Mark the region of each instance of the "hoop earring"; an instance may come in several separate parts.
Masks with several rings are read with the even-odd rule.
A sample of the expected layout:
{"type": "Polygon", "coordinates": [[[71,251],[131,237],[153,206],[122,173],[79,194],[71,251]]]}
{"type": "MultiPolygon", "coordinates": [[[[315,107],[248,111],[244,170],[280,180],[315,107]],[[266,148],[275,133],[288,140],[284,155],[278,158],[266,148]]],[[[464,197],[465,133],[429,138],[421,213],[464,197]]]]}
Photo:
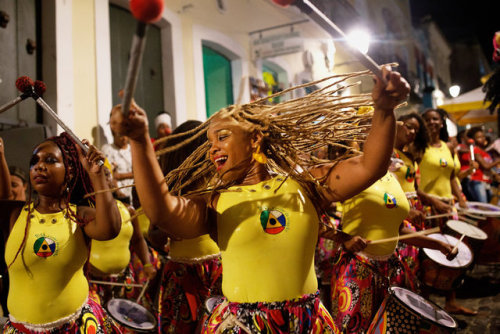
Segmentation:
{"type": "Polygon", "coordinates": [[[260,146],[261,145],[257,146],[256,152],[253,152],[252,155],[253,159],[259,163],[262,164],[266,164],[267,162],[267,157],[261,152],[260,151],[260,146]]]}

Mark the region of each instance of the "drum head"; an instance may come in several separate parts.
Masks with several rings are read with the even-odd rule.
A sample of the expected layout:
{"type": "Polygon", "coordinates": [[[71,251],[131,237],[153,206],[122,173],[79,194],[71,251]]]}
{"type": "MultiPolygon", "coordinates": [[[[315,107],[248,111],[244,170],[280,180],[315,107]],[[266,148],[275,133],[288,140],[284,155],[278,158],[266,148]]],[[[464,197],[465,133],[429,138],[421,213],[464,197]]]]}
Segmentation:
{"type": "Polygon", "coordinates": [[[403,288],[397,287],[391,287],[390,289],[391,291],[397,299],[417,314],[435,323],[444,327],[451,328],[456,328],[457,324],[455,321],[448,313],[432,302],[427,300],[413,292],[403,288]]]}
{"type": "MultiPolygon", "coordinates": [[[[472,253],[470,249],[467,245],[460,241],[458,248],[458,253],[456,257],[451,261],[447,259],[445,255],[438,250],[423,248],[424,253],[431,259],[441,265],[452,268],[461,268],[466,267],[471,264],[472,260],[472,253]]],[[[439,240],[449,244],[453,247],[458,243],[459,239],[453,237],[449,235],[440,234],[439,232],[434,234],[429,234],[428,237],[439,240]]]]}
{"type": "MultiPolygon", "coordinates": [[[[465,209],[465,213],[469,213],[477,215],[480,215],[488,217],[500,217],[500,207],[492,204],[479,202],[469,202],[468,200],[467,205],[467,209],[465,209]]],[[[457,202],[456,205],[457,209],[462,210],[464,210],[460,207],[457,202]]]]}
{"type": "Polygon", "coordinates": [[[106,308],[111,317],[120,324],[124,326],[135,330],[139,332],[149,332],[155,329],[156,323],[155,317],[144,307],[132,301],[125,299],[113,298],[107,303],[106,308]]]}
{"type": "Polygon", "coordinates": [[[455,231],[460,234],[464,234],[467,237],[479,240],[486,240],[488,237],[486,233],[482,230],[468,223],[463,222],[458,220],[448,220],[446,224],[451,229],[455,231]]]}

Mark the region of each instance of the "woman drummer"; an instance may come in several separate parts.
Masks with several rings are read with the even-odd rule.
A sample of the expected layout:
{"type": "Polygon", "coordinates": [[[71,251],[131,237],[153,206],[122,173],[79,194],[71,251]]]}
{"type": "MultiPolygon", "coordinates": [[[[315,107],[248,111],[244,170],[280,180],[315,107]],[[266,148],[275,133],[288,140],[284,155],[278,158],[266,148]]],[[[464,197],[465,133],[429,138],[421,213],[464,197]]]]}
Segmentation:
{"type": "MultiPolygon", "coordinates": [[[[217,245],[207,233],[196,238],[186,239],[170,238],[168,246],[168,259],[162,270],[160,293],[158,298],[160,317],[160,322],[158,328],[158,333],[190,333],[199,332],[200,321],[204,315],[204,302],[209,298],[215,295],[221,296],[221,279],[222,269],[220,261],[220,251],[217,245]]],[[[166,175],[171,171],[179,167],[186,158],[206,141],[206,135],[203,135],[180,149],[161,155],[160,160],[162,171],[166,175]]],[[[183,123],[173,131],[174,138],[165,140],[160,139],[163,143],[156,147],[160,154],[162,149],[182,142],[186,137],[174,136],[196,128],[203,122],[191,120],[183,123]]],[[[161,232],[164,246],[167,239],[167,233],[152,225],[150,229],[155,229],[156,240],[161,232]]],[[[180,183],[188,182],[192,175],[187,174],[180,183]]],[[[182,192],[184,193],[189,190],[189,186],[182,192]]]]}
{"type": "MultiPolygon", "coordinates": [[[[396,176],[390,171],[397,169],[391,164],[389,171],[372,185],[358,194],[342,203],[342,214],[341,225],[342,231],[352,235],[359,235],[365,240],[370,240],[366,248],[357,252],[348,251],[346,246],[337,256],[333,271],[331,286],[332,312],[336,325],[348,333],[365,333],[369,327],[372,319],[388,292],[389,285],[405,285],[415,280],[414,271],[405,263],[401,265],[398,255],[395,251],[398,243],[396,239],[377,244],[376,240],[396,237],[403,234],[409,234],[413,232],[404,221],[410,211],[410,203],[396,176]]],[[[406,245],[437,249],[447,256],[451,252],[452,246],[425,236],[416,236],[403,241],[406,245]]],[[[401,132],[406,130],[399,127],[396,141],[397,145],[404,136],[401,132]]],[[[416,286],[410,285],[409,288],[415,290],[416,286]]],[[[399,159],[395,159],[396,163],[400,164],[399,159]]]]}
{"type": "Polygon", "coordinates": [[[89,287],[83,268],[88,259],[90,240],[108,240],[114,238],[119,232],[121,223],[118,209],[111,194],[107,192],[97,194],[91,206],[82,200],[84,195],[94,190],[106,190],[107,185],[102,168],[97,162],[105,157],[93,146],[89,145],[89,151],[85,156],[69,136],[64,133],[59,136],[48,139],[36,147],[30,162],[30,187],[37,195],[35,200],[31,202],[31,193],[27,204],[22,207],[14,207],[9,212],[10,222],[2,227],[8,236],[5,253],[5,258],[9,268],[10,286],[8,298],[9,320],[4,328],[4,333],[78,333],[82,332],[113,333],[120,332],[98,303],[89,298],[89,287]]]}
{"type": "MultiPolygon", "coordinates": [[[[135,219],[135,211],[133,207],[115,199],[120,215],[122,223],[119,235],[114,239],[106,241],[93,240],[89,259],[90,267],[90,271],[89,275],[91,280],[104,281],[110,283],[135,283],[138,281],[133,268],[131,260],[131,252],[134,251],[138,256],[143,265],[145,274],[148,279],[153,279],[156,275],[156,268],[150,263],[150,255],[148,247],[138,223],[137,219],[135,219]]],[[[91,294],[94,300],[99,301],[104,306],[112,297],[119,298],[133,298],[138,294],[135,290],[128,287],[108,285],[104,284],[91,283],[91,294]]],[[[111,166],[107,160],[104,166],[104,171],[109,187],[113,189],[113,182],[111,166]]]]}
{"type": "MultiPolygon", "coordinates": [[[[361,133],[355,122],[362,118],[348,107],[364,105],[368,102],[363,96],[355,96],[347,102],[333,94],[330,85],[305,97],[271,106],[264,105],[265,99],[244,105],[235,105],[222,109],[208,121],[208,143],[194,153],[192,157],[209,156],[195,171],[203,176],[213,175],[208,195],[175,196],[169,192],[149,138],[145,113],[132,111],[122,123],[122,132],[130,137],[137,190],[145,211],[153,222],[173,235],[182,238],[192,238],[211,232],[221,249],[223,272],[222,290],[227,300],[217,306],[203,328],[203,333],[226,332],[240,333],[247,332],[338,332],[326,310],[319,301],[313,259],[319,224],[315,205],[326,207],[332,202],[349,198],[371,184],[386,172],[393,144],[394,132],[394,108],[407,97],[409,86],[399,74],[384,66],[383,74],[387,79],[387,86],[377,79],[372,93],[375,110],[372,123],[372,129],[366,141],[364,154],[332,164],[315,165],[314,161],[302,159],[303,152],[361,133]]],[[[181,174],[191,163],[191,157],[178,169],[181,174]]],[[[337,76],[338,83],[348,76],[337,76]]]]}
{"type": "MultiPolygon", "coordinates": [[[[446,120],[447,116],[445,111],[441,109],[428,109],[422,114],[429,134],[429,139],[424,153],[419,163],[421,175],[419,189],[419,195],[426,196],[433,204],[433,208],[438,212],[451,212],[453,209],[455,198],[461,207],[466,207],[465,201],[455,176],[454,159],[454,151],[451,144],[446,144],[449,138],[446,126],[446,120]]],[[[477,312],[464,307],[457,303],[455,291],[450,291],[446,293],[445,311],[456,314],[476,315],[477,312]]]]}

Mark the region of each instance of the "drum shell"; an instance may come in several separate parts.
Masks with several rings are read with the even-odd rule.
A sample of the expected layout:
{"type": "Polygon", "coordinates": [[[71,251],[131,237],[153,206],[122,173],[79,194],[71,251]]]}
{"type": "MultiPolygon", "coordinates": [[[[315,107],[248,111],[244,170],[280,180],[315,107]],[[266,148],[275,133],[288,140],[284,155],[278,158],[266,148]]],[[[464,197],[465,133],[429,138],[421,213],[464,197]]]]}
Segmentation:
{"type": "MultiPolygon", "coordinates": [[[[366,334],[404,333],[413,334],[417,333],[421,334],[428,333],[435,333],[439,334],[452,333],[456,333],[457,328],[447,327],[432,321],[420,315],[406,305],[390,292],[385,298],[382,304],[379,308],[366,334]]],[[[426,301],[430,304],[434,305],[434,307],[439,309],[441,308],[431,301],[426,301]]]]}
{"type": "Polygon", "coordinates": [[[488,265],[489,264],[500,264],[500,219],[496,217],[487,217],[487,219],[478,221],[478,227],[484,231],[489,237],[485,240],[476,256],[476,263],[488,265]]]}
{"type": "MultiPolygon", "coordinates": [[[[424,248],[420,253],[420,280],[426,285],[433,288],[446,291],[456,289],[461,283],[461,279],[465,274],[468,268],[470,268],[473,262],[471,257],[469,258],[467,264],[463,266],[454,267],[445,265],[445,264],[438,262],[428,256],[424,248]]],[[[440,238],[437,239],[454,239],[447,242],[457,243],[458,239],[455,238],[444,234],[439,234],[440,238]]],[[[472,253],[466,244],[461,244],[459,249],[468,248],[468,251],[472,253]]],[[[429,237],[433,237],[435,235],[429,235],[429,237]]]]}
{"type": "Polygon", "coordinates": [[[460,284],[461,278],[465,273],[466,270],[461,268],[459,269],[454,268],[450,268],[443,266],[429,258],[424,254],[422,257],[420,267],[420,278],[423,283],[428,286],[434,288],[438,290],[442,290],[447,291],[456,289],[460,284]]]}

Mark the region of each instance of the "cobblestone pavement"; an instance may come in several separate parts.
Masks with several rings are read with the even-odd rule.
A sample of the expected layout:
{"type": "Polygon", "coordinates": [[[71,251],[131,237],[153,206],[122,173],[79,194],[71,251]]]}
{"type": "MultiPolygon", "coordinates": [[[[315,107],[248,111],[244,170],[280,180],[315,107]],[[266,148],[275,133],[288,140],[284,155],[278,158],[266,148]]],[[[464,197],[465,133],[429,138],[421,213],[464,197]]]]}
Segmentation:
{"type": "MultiPolygon", "coordinates": [[[[464,306],[479,311],[478,316],[453,315],[459,326],[458,333],[463,334],[475,333],[488,334],[500,334],[500,265],[492,266],[476,265],[474,269],[466,275],[463,285],[457,291],[457,299],[460,304],[464,306]]],[[[431,294],[430,299],[442,307],[444,307],[445,298],[436,294],[431,294]]]]}

